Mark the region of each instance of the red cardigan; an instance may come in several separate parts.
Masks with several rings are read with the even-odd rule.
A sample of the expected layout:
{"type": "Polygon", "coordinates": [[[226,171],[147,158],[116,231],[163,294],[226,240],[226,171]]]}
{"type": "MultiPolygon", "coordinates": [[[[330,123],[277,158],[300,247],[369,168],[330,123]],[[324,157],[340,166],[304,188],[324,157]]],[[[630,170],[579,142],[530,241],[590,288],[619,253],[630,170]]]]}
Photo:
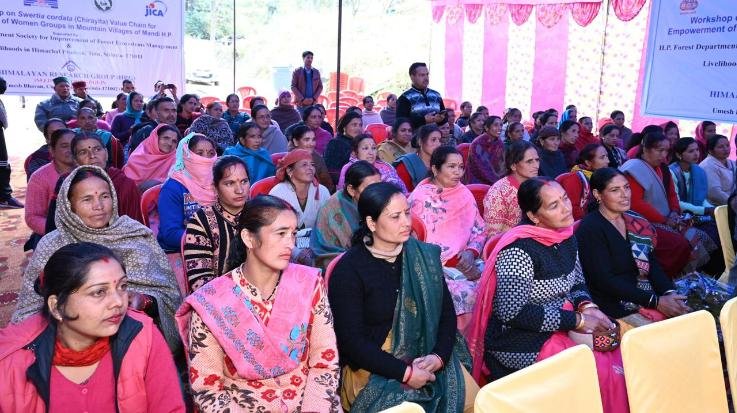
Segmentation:
{"type": "MultiPolygon", "coordinates": [[[[667,216],[662,215],[651,205],[645,201],[645,192],[643,187],[631,176],[626,176],[631,186],[631,209],[644,217],[652,223],[659,223],[664,224],[667,220],[667,216]]],[[[680,206],[672,178],[670,184],[666,189],[668,200],[670,210],[680,214],[680,206]]],[[[662,182],[663,178],[662,172],[660,168],[655,168],[656,173],[662,182]]]]}

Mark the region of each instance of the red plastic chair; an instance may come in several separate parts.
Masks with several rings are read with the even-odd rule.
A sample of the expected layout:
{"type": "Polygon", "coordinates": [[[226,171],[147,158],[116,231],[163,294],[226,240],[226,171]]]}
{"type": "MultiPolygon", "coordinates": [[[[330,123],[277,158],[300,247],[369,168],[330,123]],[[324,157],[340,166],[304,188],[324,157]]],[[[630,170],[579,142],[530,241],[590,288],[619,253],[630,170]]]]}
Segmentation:
{"type": "Polygon", "coordinates": [[[200,98],[200,102],[202,106],[206,107],[210,104],[217,101],[221,101],[220,100],[218,97],[210,96],[204,96],[200,98]]]}
{"type": "Polygon", "coordinates": [[[327,292],[329,284],[329,280],[335,267],[345,253],[345,252],[338,254],[334,259],[333,258],[327,266],[325,272],[323,284],[325,288],[326,292],[327,292]]]}
{"type": "Polygon", "coordinates": [[[365,132],[371,134],[377,146],[387,139],[387,132],[386,125],[382,124],[372,124],[365,127],[365,132]]]}
{"type": "Polygon", "coordinates": [[[503,234],[499,234],[489,239],[484,246],[482,256],[484,261],[488,260],[489,256],[501,238],[503,234]]]}
{"type": "Polygon", "coordinates": [[[448,109],[456,110],[458,109],[458,105],[456,101],[452,99],[449,99],[443,98],[443,103],[445,108],[448,109]]]}
{"type": "Polygon", "coordinates": [[[250,191],[250,198],[252,199],[259,195],[267,195],[273,187],[277,185],[279,182],[275,176],[271,176],[262,179],[256,182],[251,186],[250,191]]]}
{"type": "Polygon", "coordinates": [[[248,96],[242,99],[242,108],[245,109],[250,115],[250,103],[256,96],[255,95],[251,96],[248,96]]]}
{"type": "Polygon", "coordinates": [[[271,158],[272,162],[275,166],[277,165],[280,159],[281,159],[289,153],[287,152],[279,152],[271,154],[271,158]]]}
{"type": "Polygon", "coordinates": [[[249,96],[253,96],[257,95],[256,89],[252,87],[248,86],[238,87],[237,92],[241,98],[245,98],[249,96]]]}
{"type": "Polygon", "coordinates": [[[321,95],[317,98],[316,102],[317,104],[321,104],[325,107],[327,108],[331,102],[329,98],[323,95],[321,95]]]}
{"type": "Polygon", "coordinates": [[[469,152],[471,143],[460,143],[457,147],[457,148],[462,155],[464,160],[464,163],[468,164],[469,152]]]}
{"type": "Polygon", "coordinates": [[[348,90],[354,91],[358,93],[363,93],[364,91],[364,79],[360,77],[350,77],[348,81],[348,90]]]}
{"type": "Polygon", "coordinates": [[[470,190],[474,197],[480,214],[483,216],[484,208],[483,201],[491,186],[485,184],[481,184],[477,183],[478,184],[469,184],[465,186],[470,190]]]}
{"type": "Polygon", "coordinates": [[[111,146],[112,152],[110,155],[111,165],[117,168],[122,168],[124,164],[123,146],[117,138],[113,136],[111,139],[111,146]]]}
{"type": "Polygon", "coordinates": [[[424,222],[420,218],[413,214],[411,216],[411,222],[412,232],[417,240],[424,242],[426,238],[426,228],[424,222]]]}
{"type": "Polygon", "coordinates": [[[143,220],[143,224],[152,229],[155,235],[158,233],[158,212],[157,208],[159,195],[163,184],[158,184],[148,189],[142,194],[140,202],[141,213],[143,220]],[[151,218],[156,218],[155,227],[152,225],[151,218]]]}
{"type": "Polygon", "coordinates": [[[31,156],[30,155],[25,159],[24,164],[24,169],[27,176],[27,180],[29,180],[31,175],[29,172],[31,160],[31,156]]]}
{"type": "MultiPolygon", "coordinates": [[[[337,72],[331,72],[329,76],[328,90],[337,90],[338,82],[338,76],[337,72]]],[[[342,72],[340,74],[340,90],[346,90],[349,78],[348,73],[342,72]]]]}

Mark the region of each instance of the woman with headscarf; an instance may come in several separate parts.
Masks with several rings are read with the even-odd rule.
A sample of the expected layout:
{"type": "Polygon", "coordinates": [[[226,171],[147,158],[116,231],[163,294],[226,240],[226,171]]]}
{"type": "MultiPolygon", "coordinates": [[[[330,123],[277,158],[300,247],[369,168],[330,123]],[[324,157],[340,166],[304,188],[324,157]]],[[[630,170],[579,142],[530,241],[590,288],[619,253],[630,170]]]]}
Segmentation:
{"type": "Polygon", "coordinates": [[[578,122],[579,128],[579,135],[575,142],[575,146],[578,151],[581,151],[586,145],[594,143],[600,143],[600,140],[592,133],[593,127],[593,120],[589,117],[581,117],[578,122]]]}
{"type": "Polygon", "coordinates": [[[222,118],[223,111],[221,102],[215,101],[207,105],[206,112],[195,119],[189,129],[190,133],[198,133],[207,136],[215,141],[217,145],[217,151],[220,155],[225,149],[225,148],[233,144],[234,136],[227,121],[222,118]]]}
{"type": "Polygon", "coordinates": [[[200,116],[200,108],[199,97],[194,94],[186,94],[182,96],[177,105],[177,111],[176,126],[179,130],[181,135],[185,135],[195,119],[200,116]]]}
{"type": "Polygon", "coordinates": [[[259,104],[259,105],[254,106],[251,112],[254,122],[261,130],[261,134],[263,141],[261,146],[268,151],[269,154],[288,151],[288,146],[286,137],[279,127],[275,125],[271,122],[271,115],[267,106],[259,104]]]}
{"type": "Polygon", "coordinates": [[[277,101],[277,105],[270,111],[272,120],[276,121],[283,132],[290,126],[300,122],[302,120],[299,113],[292,104],[291,92],[284,90],[280,92],[277,101]]]}
{"type": "Polygon", "coordinates": [[[316,176],[320,184],[325,186],[331,193],[335,192],[335,186],[322,156],[315,151],[316,141],[314,131],[305,125],[300,125],[292,129],[290,138],[292,149],[302,149],[307,150],[312,153],[313,160],[316,170],[316,176]]]}
{"type": "Polygon", "coordinates": [[[158,205],[160,220],[157,238],[160,245],[166,252],[179,252],[187,221],[200,207],[211,205],[215,202],[216,196],[213,184],[212,166],[216,160],[215,142],[205,136],[191,133],[180,141],[176,153],[176,162],[160,191],[158,205]]]}
{"type": "Polygon", "coordinates": [[[711,121],[701,121],[695,130],[695,138],[699,147],[700,155],[699,162],[703,161],[707,156],[709,152],[708,147],[707,149],[709,139],[716,134],[716,124],[711,121]]]}
{"type": "Polygon", "coordinates": [[[143,95],[136,92],[132,92],[127,96],[125,110],[121,115],[115,117],[111,126],[111,132],[120,142],[122,146],[126,145],[131,136],[131,128],[141,122],[141,119],[144,113],[143,106],[144,108],[143,95]]]}
{"type": "Polygon", "coordinates": [[[101,168],[90,165],[77,167],[65,178],[59,193],[55,215],[57,228],[43,237],[37,246],[24,273],[21,289],[12,322],[17,323],[40,310],[43,303],[41,296],[35,293],[33,286],[52,254],[65,245],[78,242],[92,242],[106,246],[115,252],[124,264],[127,272],[130,291],[146,296],[153,298],[160,318],[161,328],[172,350],[179,348],[180,342],[177,336],[173,316],[181,300],[181,295],[173,272],[165,255],[155,240],[151,230],[127,216],[119,216],[117,195],[111,179],[101,168]]]}
{"type": "Polygon", "coordinates": [[[262,147],[262,131],[255,122],[247,122],[242,125],[238,131],[237,136],[238,141],[235,146],[225,148],[224,155],[230,155],[237,156],[246,163],[248,172],[249,179],[254,183],[267,177],[274,176],[275,172],[275,167],[268,151],[262,147]]]}
{"type": "Polygon", "coordinates": [[[484,122],[484,133],[475,138],[471,144],[469,149],[465,177],[468,184],[481,184],[492,185],[505,174],[505,164],[504,157],[505,149],[500,134],[502,124],[501,119],[497,116],[489,116],[484,122]]]}
{"type": "Polygon", "coordinates": [[[315,167],[312,159],[312,155],[309,151],[302,149],[294,149],[279,161],[275,177],[281,182],[270,191],[270,195],[276,196],[290,203],[297,211],[298,221],[298,229],[312,228],[315,223],[319,209],[327,200],[330,196],[329,192],[326,187],[318,183],[315,177],[315,167]]]}
{"type": "Polygon", "coordinates": [[[177,128],[167,124],[159,124],[143,142],[135,149],[122,169],[126,176],[134,181],[142,191],[165,181],[170,171],[176,160],[176,150],[178,142],[181,137],[177,128]]]}

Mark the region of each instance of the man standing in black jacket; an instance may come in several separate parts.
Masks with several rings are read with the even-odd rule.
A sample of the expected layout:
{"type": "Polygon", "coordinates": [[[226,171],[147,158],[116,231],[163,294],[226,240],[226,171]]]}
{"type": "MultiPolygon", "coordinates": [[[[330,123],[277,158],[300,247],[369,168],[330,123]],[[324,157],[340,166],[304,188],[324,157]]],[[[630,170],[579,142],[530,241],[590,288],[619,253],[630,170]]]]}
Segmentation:
{"type": "Polygon", "coordinates": [[[426,124],[434,123],[439,124],[447,120],[447,116],[441,95],[436,91],[428,88],[429,82],[429,72],[425,63],[419,62],[414,62],[409,69],[409,73],[413,87],[406,91],[398,98],[396,113],[397,118],[409,118],[414,130],[426,124]]]}

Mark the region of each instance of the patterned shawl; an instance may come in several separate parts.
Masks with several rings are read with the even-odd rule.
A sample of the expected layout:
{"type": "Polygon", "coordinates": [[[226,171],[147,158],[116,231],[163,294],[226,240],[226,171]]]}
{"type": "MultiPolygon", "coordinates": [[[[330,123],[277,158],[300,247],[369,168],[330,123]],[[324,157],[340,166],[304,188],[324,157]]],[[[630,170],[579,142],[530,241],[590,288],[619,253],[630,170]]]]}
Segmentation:
{"type": "MultiPolygon", "coordinates": [[[[394,316],[391,332],[391,354],[397,358],[409,362],[417,357],[432,352],[436,341],[442,308],[443,278],[438,247],[409,238],[403,247],[401,285],[394,316]]],[[[444,369],[435,372],[436,380],[417,390],[406,387],[396,380],[386,378],[377,374],[371,374],[367,386],[357,396],[351,408],[353,412],[378,412],[405,401],[417,403],[430,412],[451,412],[462,413],[464,406],[465,392],[462,365],[468,370],[470,361],[467,347],[461,335],[456,332],[456,341],[449,362],[444,369]]]]}
{"type": "Polygon", "coordinates": [[[79,167],[72,171],[64,181],[59,192],[55,217],[57,229],[44,236],[40,241],[26,269],[17,306],[12,319],[12,323],[17,323],[40,310],[43,303],[42,298],[34,292],[33,285],[52,254],[65,245],[77,242],[92,242],[106,246],[116,253],[125,266],[131,291],[151,296],[156,299],[163,333],[171,349],[177,349],[180,344],[174,322],[174,314],[181,301],[181,296],[176,279],[165,254],[159,246],[151,230],[127,216],[118,216],[118,201],[114,186],[106,172],[98,167],[89,165],[79,167]],[[113,199],[113,213],[108,226],[104,228],[94,229],[85,225],[79,216],[72,212],[68,196],[71,182],[76,174],[85,170],[93,170],[105,177],[108,181],[113,199]]]}
{"type": "Polygon", "coordinates": [[[317,255],[323,255],[343,252],[350,248],[352,235],[358,229],[359,223],[359,217],[356,203],[350,197],[344,189],[333,194],[320,209],[318,213],[317,219],[311,233],[310,245],[313,251],[317,255]]]}
{"type": "MultiPolygon", "coordinates": [[[[388,182],[398,187],[405,196],[410,195],[404,183],[398,175],[394,167],[383,161],[376,159],[372,165],[379,171],[382,182],[388,182]]],[[[345,188],[345,176],[349,167],[359,160],[355,156],[351,155],[349,159],[349,162],[342,167],[337,187],[340,190],[345,188]]]]}

